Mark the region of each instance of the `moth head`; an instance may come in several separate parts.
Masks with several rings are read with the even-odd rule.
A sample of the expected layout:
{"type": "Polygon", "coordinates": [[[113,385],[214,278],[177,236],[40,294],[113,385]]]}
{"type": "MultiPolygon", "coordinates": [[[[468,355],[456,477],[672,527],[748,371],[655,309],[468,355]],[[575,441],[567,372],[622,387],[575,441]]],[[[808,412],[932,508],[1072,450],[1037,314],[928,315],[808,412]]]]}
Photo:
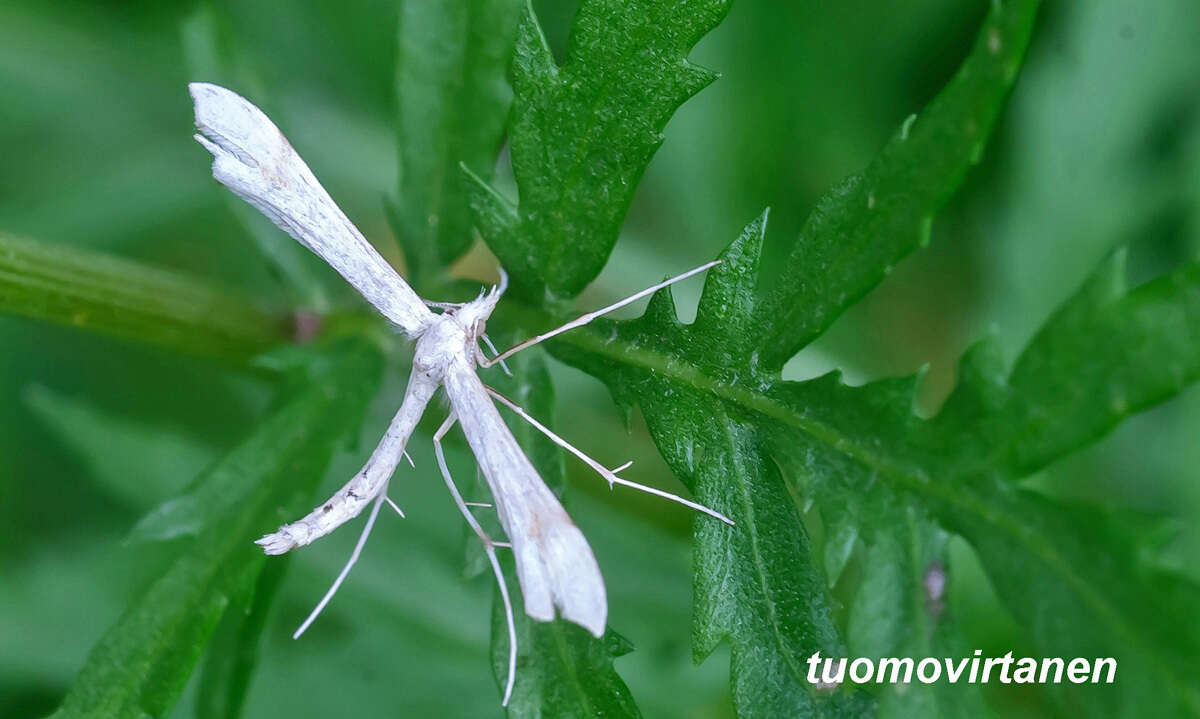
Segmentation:
{"type": "Polygon", "coordinates": [[[479,297],[453,312],[458,322],[473,338],[477,338],[485,332],[487,321],[507,287],[507,275],[501,268],[500,273],[501,279],[499,284],[486,291],[481,290],[479,297]]]}

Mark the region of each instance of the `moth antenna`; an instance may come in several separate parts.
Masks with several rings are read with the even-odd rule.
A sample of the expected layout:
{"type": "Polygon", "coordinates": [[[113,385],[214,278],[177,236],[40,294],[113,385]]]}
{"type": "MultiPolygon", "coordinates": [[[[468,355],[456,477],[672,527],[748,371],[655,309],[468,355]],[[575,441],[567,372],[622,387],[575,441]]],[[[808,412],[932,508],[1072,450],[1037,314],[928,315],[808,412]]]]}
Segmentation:
{"type": "Polygon", "coordinates": [[[404,450],[403,455],[410,465],[410,467],[415,468],[415,464],[413,460],[407,451],[408,450],[404,450]]]}
{"type": "Polygon", "coordinates": [[[625,306],[663,288],[688,278],[719,264],[722,260],[714,260],[652,286],[601,309],[587,313],[554,329],[523,342],[499,354],[491,360],[481,363],[483,367],[488,367],[520,351],[531,347],[559,334],[585,325],[605,314],[625,306]]]}
{"type": "Polygon", "coordinates": [[[357,561],[371,532],[383,501],[386,499],[386,484],[376,499],[363,530],[354,549],[345,565],[329,589],[311,613],[294,633],[292,639],[298,639],[316,619],[330,601],[348,575],[351,569],[357,561]]]}
{"type": "Polygon", "coordinates": [[[497,296],[502,296],[507,290],[509,283],[509,277],[507,273],[502,267],[497,267],[500,278],[499,283],[495,289],[497,296]]]}
{"type": "Polygon", "coordinates": [[[467,522],[482,543],[497,580],[504,606],[509,636],[509,656],[508,671],[502,706],[507,706],[513,690],[515,679],[517,652],[517,638],[513,608],[507,585],[494,548],[500,546],[512,547],[510,543],[495,543],[481,526],[468,507],[468,503],[464,501],[453,480],[446,463],[441,440],[458,419],[452,412],[434,435],[433,440],[437,461],[443,477],[454,500],[467,522]]]}
{"type": "Polygon", "coordinates": [[[633,464],[628,462],[614,470],[609,470],[536,420],[523,409],[490,386],[485,386],[488,393],[554,442],[573,454],[599,474],[612,486],[618,484],[629,487],[673,501],[713,517],[734,527],[735,523],[724,515],[705,506],[659,489],[627,480],[614,473],[633,464]]]}

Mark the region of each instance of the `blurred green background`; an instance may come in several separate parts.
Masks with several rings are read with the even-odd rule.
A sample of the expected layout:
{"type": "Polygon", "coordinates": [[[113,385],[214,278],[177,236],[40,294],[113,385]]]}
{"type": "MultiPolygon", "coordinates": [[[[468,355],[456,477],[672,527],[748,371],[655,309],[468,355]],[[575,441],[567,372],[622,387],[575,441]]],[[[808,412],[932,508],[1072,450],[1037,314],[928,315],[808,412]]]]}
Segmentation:
{"type": "MultiPolygon", "coordinates": [[[[394,74],[398,3],[382,0],[250,1],[222,4],[19,2],[0,3],[0,231],[48,243],[84,246],[221,281],[277,308],[291,296],[208,171],[209,157],[193,140],[187,83],[210,64],[214,31],[245,85],[234,87],[268,111],[346,212],[385,254],[402,265],[383,208],[396,186],[394,74]]],[[[1200,253],[1200,4],[1192,0],[1062,0],[1044,7],[1024,71],[983,161],[934,225],[933,241],[791,363],[784,376],[797,380],[840,366],[854,382],[930,368],[924,411],[932,411],[953,384],[956,359],[970,342],[994,330],[1010,357],[1108,251],[1128,244],[1135,283],[1200,253]]],[[[37,716],[55,707],[95,641],[168,559],[169,548],[122,541],[140,515],[174,494],[253,427],[273,393],[261,379],[220,364],[0,315],[0,716],[37,716]]],[[[972,40],[988,3],[945,0],[742,1],[691,56],[723,77],[680,109],[641,185],[610,263],[579,306],[619,297],[714,256],[765,205],[772,206],[769,240],[780,253],[826,187],[863,167],[906,116],[922,107],[952,74],[972,40]]],[[[488,661],[488,579],[464,581],[462,524],[437,478],[426,432],[411,445],[417,471],[402,467],[391,489],[410,519],[382,521],[348,584],[309,634],[293,643],[289,633],[317,600],[353,545],[356,531],[341,532],[295,557],[267,628],[246,716],[493,716],[501,713],[488,661]]],[[[607,489],[572,463],[569,508],[592,542],[609,584],[612,625],[637,647],[615,663],[647,717],[727,717],[727,658],[719,653],[698,668],[690,660],[690,516],[682,509],[607,489]]],[[[1182,528],[1167,556],[1194,578],[1200,557],[1200,392],[1193,390],[1128,422],[1101,443],[1031,479],[1047,492],[1175,516],[1182,528]]],[[[631,440],[602,385],[578,372],[554,366],[563,433],[604,462],[636,461],[630,477],[678,490],[635,416],[631,440]]],[[[987,655],[1012,649],[1010,626],[968,553],[959,548],[950,605],[971,642],[987,655]]],[[[332,490],[356,470],[404,391],[404,350],[400,349],[358,445],[335,460],[321,491],[332,490]]],[[[550,44],[561,54],[575,2],[534,2],[550,44]]],[[[474,251],[459,267],[466,276],[490,277],[487,254],[474,251]]],[[[699,283],[677,292],[683,318],[692,316],[699,283]]],[[[1022,696],[992,697],[1019,713],[1022,696]]],[[[459,449],[451,462],[467,470],[469,458],[459,449]]],[[[175,716],[194,713],[186,694],[175,716]]]]}

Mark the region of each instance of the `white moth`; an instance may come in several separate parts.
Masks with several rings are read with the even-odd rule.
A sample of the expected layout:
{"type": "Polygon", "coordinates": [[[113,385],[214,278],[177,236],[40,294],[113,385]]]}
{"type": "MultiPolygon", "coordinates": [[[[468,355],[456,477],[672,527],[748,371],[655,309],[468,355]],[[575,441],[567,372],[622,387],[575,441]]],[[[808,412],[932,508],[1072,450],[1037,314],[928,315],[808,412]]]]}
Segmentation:
{"type": "Polygon", "coordinates": [[[557,613],[599,637],[605,631],[607,610],[605,588],[596,560],[584,536],[537,473],[503,421],[492,399],[498,400],[597,471],[609,482],[641,489],[684,504],[731,524],[725,516],[683,498],[626,480],[607,469],[563,440],[480,380],[476,368],[490,366],[519,351],[717,264],[709,263],[519,345],[489,360],[480,347],[486,322],[504,290],[505,280],[473,301],[459,304],[424,302],[366,240],[325,191],[283,135],[262,111],[232,91],[208,83],[191,83],[199,142],[214,155],[213,176],[332,266],[380,313],[416,342],[410,379],[401,405],[384,436],[362,469],[340,490],[306,516],[257,541],[268,554],[281,554],[324,536],[373,505],[353,554],[325,596],[293,636],[298,637],[325,607],[358,558],[384,500],[404,516],[386,495],[387,484],[405,451],[406,442],[438,387],[444,387],[452,412],[433,438],[438,464],[455,503],[484,546],[499,585],[506,610],[510,651],[504,705],[509,701],[515,676],[516,638],[511,602],[495,549],[508,546],[513,551],[526,614],[538,621],[552,621],[557,613]],[[490,488],[507,542],[497,542],[486,534],[457,489],[446,465],[440,441],[457,420],[490,488]]]}

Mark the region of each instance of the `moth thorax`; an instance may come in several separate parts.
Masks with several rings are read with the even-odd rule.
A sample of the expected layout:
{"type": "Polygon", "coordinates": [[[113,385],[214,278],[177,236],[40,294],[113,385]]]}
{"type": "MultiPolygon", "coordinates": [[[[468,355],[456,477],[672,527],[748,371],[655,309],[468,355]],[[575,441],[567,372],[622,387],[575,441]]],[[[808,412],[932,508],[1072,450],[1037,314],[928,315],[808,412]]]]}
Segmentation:
{"type": "Polygon", "coordinates": [[[472,356],[469,334],[451,314],[445,314],[440,316],[418,340],[414,350],[413,367],[433,379],[439,380],[445,368],[455,358],[472,356]]]}

